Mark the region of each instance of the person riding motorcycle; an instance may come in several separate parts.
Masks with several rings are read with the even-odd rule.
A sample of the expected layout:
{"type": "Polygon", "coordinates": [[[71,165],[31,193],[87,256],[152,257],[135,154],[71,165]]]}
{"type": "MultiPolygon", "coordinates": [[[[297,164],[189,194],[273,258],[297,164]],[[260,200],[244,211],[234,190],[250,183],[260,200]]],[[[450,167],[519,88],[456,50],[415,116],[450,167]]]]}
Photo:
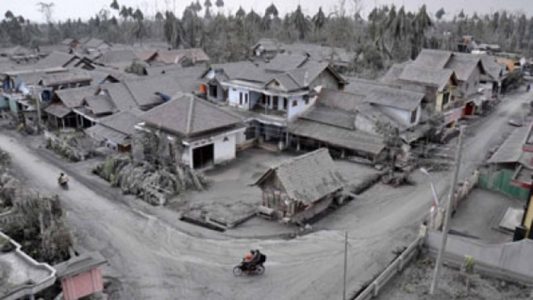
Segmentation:
{"type": "Polygon", "coordinates": [[[69,179],[68,178],[64,173],[60,173],[60,175],[58,179],[58,183],[61,185],[63,185],[67,184],[67,183],[69,179]]]}

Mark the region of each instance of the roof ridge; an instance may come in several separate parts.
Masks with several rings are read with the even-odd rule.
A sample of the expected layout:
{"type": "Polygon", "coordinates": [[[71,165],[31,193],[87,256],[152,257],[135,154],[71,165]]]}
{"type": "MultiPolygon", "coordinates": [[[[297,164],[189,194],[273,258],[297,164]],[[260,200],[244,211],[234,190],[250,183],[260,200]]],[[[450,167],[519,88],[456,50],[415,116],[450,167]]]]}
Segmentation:
{"type": "Polygon", "coordinates": [[[305,154],[294,157],[291,158],[282,162],[273,168],[273,169],[277,169],[282,166],[289,165],[292,163],[299,161],[305,158],[307,158],[311,156],[317,155],[323,152],[327,152],[329,155],[329,152],[327,148],[323,147],[320,148],[310,152],[305,153],[305,154]]]}
{"type": "Polygon", "coordinates": [[[187,135],[190,134],[192,126],[193,110],[194,110],[195,102],[195,97],[192,95],[187,95],[187,96],[189,99],[189,108],[187,116],[187,120],[186,133],[187,135]]]}

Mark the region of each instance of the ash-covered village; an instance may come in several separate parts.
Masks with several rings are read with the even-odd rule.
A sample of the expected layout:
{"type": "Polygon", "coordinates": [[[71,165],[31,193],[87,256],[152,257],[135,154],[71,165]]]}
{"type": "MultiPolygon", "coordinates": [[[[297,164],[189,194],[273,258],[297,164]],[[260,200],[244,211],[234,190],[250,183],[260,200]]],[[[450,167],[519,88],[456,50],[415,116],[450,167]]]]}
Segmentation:
{"type": "Polygon", "coordinates": [[[362,0],[249,2],[237,0],[165,1],[105,0],[56,2],[0,4],[0,33],[0,299],[92,299],[533,299],[533,90],[533,12],[528,0],[472,2],[408,0],[404,1],[370,1],[362,0]]]}

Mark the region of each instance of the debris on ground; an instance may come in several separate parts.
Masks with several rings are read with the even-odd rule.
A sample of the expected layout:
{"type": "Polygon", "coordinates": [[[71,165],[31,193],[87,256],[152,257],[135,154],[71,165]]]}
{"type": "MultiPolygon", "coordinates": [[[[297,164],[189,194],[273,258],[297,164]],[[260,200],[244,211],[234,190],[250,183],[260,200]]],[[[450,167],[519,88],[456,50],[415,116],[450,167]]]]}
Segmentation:
{"type": "Polygon", "coordinates": [[[417,260],[412,262],[403,272],[401,276],[395,277],[382,291],[376,299],[398,300],[403,299],[432,299],[436,300],[445,299],[518,299],[531,299],[531,289],[526,286],[483,276],[475,273],[475,268],[465,279],[465,273],[457,269],[444,266],[441,270],[441,274],[437,294],[435,295],[429,295],[429,289],[432,278],[434,266],[434,259],[424,256],[417,260]]]}
{"type": "Polygon", "coordinates": [[[26,187],[11,173],[8,165],[5,165],[7,154],[0,150],[0,212],[4,213],[0,217],[0,227],[3,232],[21,244],[24,251],[37,260],[53,264],[66,260],[70,257],[69,250],[72,246],[72,239],[69,231],[64,222],[64,213],[57,195],[51,196],[43,195],[26,187]],[[5,208],[1,210],[2,205],[5,208]]]}
{"type": "Polygon", "coordinates": [[[49,134],[45,134],[46,140],[46,148],[52,150],[57,154],[73,162],[83,161],[91,156],[91,151],[88,149],[92,149],[92,144],[89,138],[85,137],[83,133],[77,132],[71,132],[69,133],[63,133],[59,136],[48,133],[49,134]]]}
{"type": "Polygon", "coordinates": [[[207,183],[205,178],[188,167],[184,165],[180,165],[176,168],[171,168],[167,166],[155,166],[146,162],[134,162],[129,156],[123,155],[116,155],[107,158],[104,162],[96,166],[93,170],[93,172],[112,184],[112,186],[120,188],[124,194],[130,194],[135,195],[154,205],[164,205],[169,197],[175,196],[187,190],[203,190],[207,183]]]}

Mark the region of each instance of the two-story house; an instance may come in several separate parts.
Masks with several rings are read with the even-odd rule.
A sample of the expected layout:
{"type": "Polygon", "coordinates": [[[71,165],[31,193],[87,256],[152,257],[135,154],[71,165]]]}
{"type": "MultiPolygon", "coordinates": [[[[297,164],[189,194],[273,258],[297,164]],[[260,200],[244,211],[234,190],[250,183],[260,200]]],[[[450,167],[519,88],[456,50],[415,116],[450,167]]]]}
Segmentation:
{"type": "Polygon", "coordinates": [[[284,148],[287,144],[288,134],[287,125],[313,105],[319,92],[323,88],[342,89],[346,82],[329,64],[309,60],[306,55],[277,55],[272,61],[265,63],[238,62],[236,63],[213,66],[204,74],[203,78],[206,83],[205,91],[207,99],[219,102],[224,102],[231,108],[243,116],[248,126],[247,139],[257,139],[261,142],[268,142],[272,144],[277,144],[279,148],[284,148]]]}

